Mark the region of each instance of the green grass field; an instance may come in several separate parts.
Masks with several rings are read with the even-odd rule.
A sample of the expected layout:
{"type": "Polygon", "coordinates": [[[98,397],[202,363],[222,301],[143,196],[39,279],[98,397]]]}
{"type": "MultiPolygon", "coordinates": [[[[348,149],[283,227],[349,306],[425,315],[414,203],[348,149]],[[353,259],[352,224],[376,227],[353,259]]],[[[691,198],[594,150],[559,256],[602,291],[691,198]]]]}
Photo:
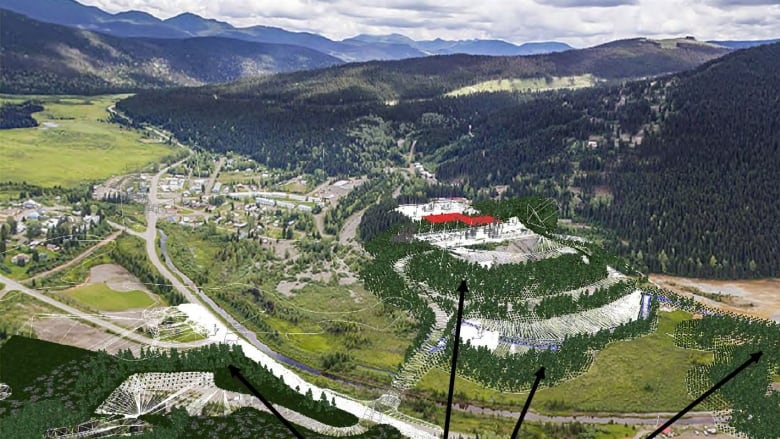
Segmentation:
{"type": "Polygon", "coordinates": [[[122,311],[130,309],[146,308],[159,303],[159,301],[154,300],[145,292],[136,290],[127,292],[122,292],[114,291],[105,284],[92,284],[66,291],[62,293],[84,305],[100,310],[107,311],[122,311]]]}
{"type": "Polygon", "coordinates": [[[572,89],[590,87],[596,84],[599,80],[589,74],[575,76],[553,77],[549,82],[544,78],[529,78],[501,79],[485,81],[449,92],[446,96],[462,96],[476,93],[487,92],[536,92],[563,89],[572,89]]]}
{"type": "Polygon", "coordinates": [[[389,315],[376,298],[365,290],[360,284],[344,286],[330,286],[310,284],[290,297],[279,301],[301,311],[301,317],[296,324],[270,316],[265,320],[281,334],[292,333],[284,337],[285,343],[280,347],[281,351],[316,366],[322,354],[340,351],[349,351],[351,357],[356,365],[363,366],[362,373],[371,373],[370,368],[376,368],[392,372],[403,360],[405,351],[414,336],[412,325],[405,324],[406,320],[399,311],[393,317],[389,315]],[[327,332],[328,325],[331,320],[356,323],[361,334],[367,337],[367,341],[354,347],[346,347],[344,336],[327,332]],[[327,309],[326,313],[316,312],[327,309]]]}
{"type": "MultiPolygon", "coordinates": [[[[661,312],[656,333],[638,339],[613,343],[597,354],[593,364],[587,372],[572,380],[551,388],[541,388],[534,398],[534,410],[548,413],[567,412],[636,412],[675,411],[684,407],[692,398],[688,395],[685,380],[687,370],[693,365],[710,363],[713,358],[711,353],[684,349],[674,346],[672,334],[677,323],[690,318],[690,314],[680,311],[670,313],[661,312]]],[[[458,378],[455,389],[456,393],[462,392],[466,399],[506,407],[522,407],[527,395],[501,393],[464,379],[458,378]]],[[[428,373],[417,388],[431,392],[447,388],[448,373],[437,368],[428,373]]]]}
{"type": "Polygon", "coordinates": [[[100,121],[108,118],[107,108],[122,96],[79,97],[49,96],[14,96],[2,95],[0,103],[35,99],[42,102],[45,110],[32,116],[42,125],[38,127],[7,130],[0,130],[0,171],[3,181],[23,182],[48,187],[56,185],[67,187],[86,181],[102,180],[114,175],[123,174],[143,167],[150,162],[157,161],[173,152],[173,148],[160,144],[152,143],[137,131],[124,128],[116,124],[100,121]]]}

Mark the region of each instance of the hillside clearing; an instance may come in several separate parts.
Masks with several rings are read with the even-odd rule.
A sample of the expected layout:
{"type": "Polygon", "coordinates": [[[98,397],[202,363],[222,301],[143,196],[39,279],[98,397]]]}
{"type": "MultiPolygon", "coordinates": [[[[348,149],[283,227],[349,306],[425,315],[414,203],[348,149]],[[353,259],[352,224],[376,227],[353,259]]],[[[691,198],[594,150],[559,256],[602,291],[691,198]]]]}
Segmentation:
{"type": "Polygon", "coordinates": [[[741,314],[780,321],[780,279],[773,278],[754,280],[724,280],[702,279],[668,276],[666,275],[650,274],[649,279],[661,287],[689,297],[693,296],[707,305],[741,314]]]}
{"type": "MultiPolygon", "coordinates": [[[[574,379],[554,387],[540,389],[534,400],[536,409],[545,413],[580,412],[636,412],[673,411],[691,399],[686,390],[686,372],[691,365],[711,363],[712,353],[682,349],[675,346],[671,336],[677,323],[690,318],[690,314],[680,311],[670,313],[660,312],[656,333],[635,340],[615,342],[597,354],[588,371],[574,379]]],[[[465,396],[466,400],[487,402],[491,401],[501,406],[521,406],[527,397],[526,393],[502,393],[488,389],[471,381],[459,378],[456,383],[456,393],[465,396]]],[[[445,388],[449,373],[436,367],[424,377],[417,388],[422,390],[435,392],[445,388]]]]}
{"type": "Polygon", "coordinates": [[[537,92],[562,89],[574,89],[595,86],[600,80],[589,73],[582,75],[558,77],[549,77],[500,79],[481,82],[473,85],[460,88],[447,93],[446,96],[461,96],[484,92],[537,92]]]}

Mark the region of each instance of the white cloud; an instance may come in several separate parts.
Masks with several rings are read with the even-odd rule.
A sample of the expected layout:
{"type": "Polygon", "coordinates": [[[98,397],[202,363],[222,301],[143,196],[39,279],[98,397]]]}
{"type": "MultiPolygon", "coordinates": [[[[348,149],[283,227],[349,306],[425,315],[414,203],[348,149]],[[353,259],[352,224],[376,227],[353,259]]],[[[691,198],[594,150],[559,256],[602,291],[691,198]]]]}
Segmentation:
{"type": "Polygon", "coordinates": [[[432,39],[438,37],[449,39],[498,38],[517,43],[545,40],[558,40],[580,47],[598,44],[616,39],[641,36],[660,38],[694,34],[698,39],[764,39],[780,37],[780,5],[777,0],[484,0],[477,2],[470,0],[383,0],[166,0],[81,0],[86,4],[98,6],[110,12],[116,12],[132,9],[142,10],[164,19],[186,11],[228,22],[236,26],[262,25],[283,27],[289,30],[315,32],[334,39],[347,38],[359,33],[381,34],[400,33],[416,39],[432,39]]]}

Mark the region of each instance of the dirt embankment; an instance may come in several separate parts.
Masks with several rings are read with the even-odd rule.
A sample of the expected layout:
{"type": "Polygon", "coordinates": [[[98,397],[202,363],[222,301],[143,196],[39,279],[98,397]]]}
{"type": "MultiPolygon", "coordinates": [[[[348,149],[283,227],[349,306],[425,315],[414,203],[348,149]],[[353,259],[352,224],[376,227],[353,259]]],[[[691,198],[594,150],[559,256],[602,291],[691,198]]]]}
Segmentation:
{"type": "Polygon", "coordinates": [[[91,268],[88,281],[89,284],[106,283],[108,287],[115,291],[124,292],[139,290],[149,293],[148,288],[135,276],[123,267],[117,264],[101,264],[91,268]]]}
{"type": "Polygon", "coordinates": [[[662,275],[649,275],[650,280],[660,286],[671,290],[683,295],[694,297],[707,305],[742,314],[780,321],[780,279],[775,278],[755,280],[718,280],[687,278],[662,275]]]}

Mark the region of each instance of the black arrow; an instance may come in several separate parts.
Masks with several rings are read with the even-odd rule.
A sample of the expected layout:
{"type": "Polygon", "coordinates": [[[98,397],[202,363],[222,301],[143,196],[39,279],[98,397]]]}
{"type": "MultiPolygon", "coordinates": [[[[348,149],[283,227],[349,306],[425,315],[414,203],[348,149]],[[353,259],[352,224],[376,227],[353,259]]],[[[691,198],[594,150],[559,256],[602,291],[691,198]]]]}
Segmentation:
{"type": "Polygon", "coordinates": [[[229,365],[228,368],[230,371],[232,377],[236,378],[240,381],[278,418],[297,439],[304,439],[304,437],[274,408],[270,402],[263,397],[251,383],[247,381],[241,373],[239,368],[233,365],[229,365]]]}
{"type": "Polygon", "coordinates": [[[542,367],[535,373],[536,379],[532,387],[526,402],[522,410],[515,427],[511,436],[512,439],[515,439],[519,433],[520,427],[529,408],[534,395],[541,381],[541,380],[545,378],[545,369],[546,368],[542,367]]]}
{"type": "Polygon", "coordinates": [[[467,284],[465,280],[463,280],[458,288],[459,296],[459,300],[455,330],[453,354],[451,364],[451,372],[449,384],[448,401],[447,401],[445,418],[444,435],[444,439],[448,439],[453,400],[453,396],[456,372],[457,359],[458,355],[461,324],[462,323],[465,294],[468,290],[467,284]]]}
{"type": "Polygon", "coordinates": [[[684,415],[726,383],[746,368],[752,363],[757,363],[762,355],[761,351],[749,355],[751,358],[741,365],[720,381],[680,412],[648,436],[647,439],[651,439],[655,437],[665,429],[670,426],[684,415]]]}

